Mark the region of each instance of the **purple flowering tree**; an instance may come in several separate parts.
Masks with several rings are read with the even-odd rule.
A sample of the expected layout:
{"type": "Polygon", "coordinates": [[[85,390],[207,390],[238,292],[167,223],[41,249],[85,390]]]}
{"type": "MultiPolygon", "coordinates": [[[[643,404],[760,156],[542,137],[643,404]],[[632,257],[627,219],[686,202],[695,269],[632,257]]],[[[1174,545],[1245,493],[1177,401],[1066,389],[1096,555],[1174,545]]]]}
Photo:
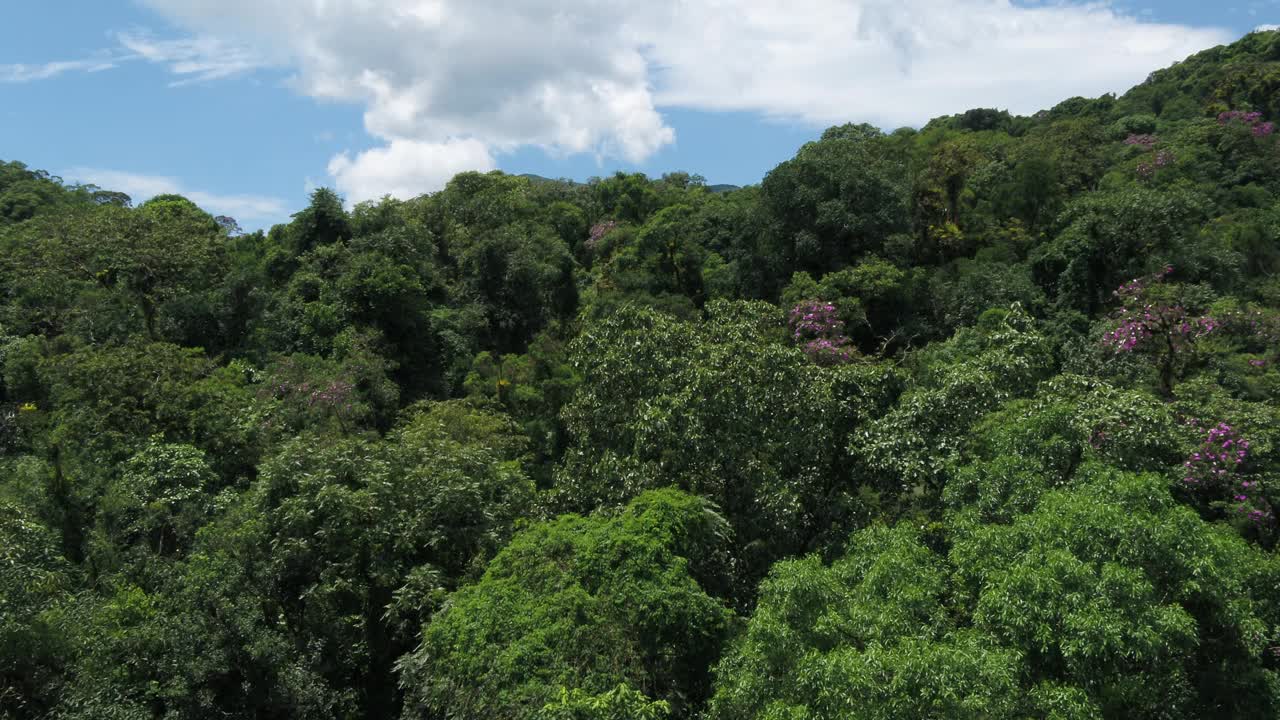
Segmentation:
{"type": "Polygon", "coordinates": [[[1153,298],[1150,292],[1152,286],[1161,282],[1174,271],[1172,266],[1167,266],[1160,272],[1151,276],[1135,279],[1121,286],[1114,294],[1121,304],[1113,314],[1113,328],[1102,337],[1102,346],[1116,353],[1136,353],[1145,355],[1152,359],[1159,372],[1161,387],[1166,396],[1171,396],[1176,370],[1198,340],[1218,330],[1221,323],[1209,315],[1195,316],[1179,304],[1168,303],[1153,298]]]}
{"type": "Polygon", "coordinates": [[[607,234],[618,227],[619,223],[614,220],[605,220],[597,223],[590,228],[588,238],[586,242],[586,247],[589,251],[594,252],[601,241],[607,234]]]}
{"type": "Polygon", "coordinates": [[[827,366],[847,363],[854,359],[856,352],[849,337],[845,333],[845,327],[834,304],[822,301],[812,300],[799,303],[790,312],[788,318],[792,340],[800,346],[807,356],[817,364],[827,366]]]}
{"type": "Polygon", "coordinates": [[[1220,113],[1217,118],[1219,125],[1240,125],[1248,128],[1254,137],[1266,137],[1272,135],[1275,131],[1275,124],[1271,122],[1263,122],[1262,113],[1234,110],[1220,113]]]}
{"type": "Polygon", "coordinates": [[[344,432],[355,419],[359,410],[359,399],[355,383],[348,377],[322,374],[318,369],[304,366],[293,357],[287,357],[280,360],[273,377],[259,389],[259,397],[280,401],[280,407],[284,412],[282,417],[269,416],[265,421],[268,427],[276,427],[278,422],[287,428],[304,422],[303,417],[309,417],[312,421],[322,418],[332,418],[344,432]]]}
{"type": "Polygon", "coordinates": [[[1151,134],[1130,134],[1124,141],[1124,145],[1141,147],[1148,150],[1152,149],[1159,142],[1159,138],[1155,135],[1151,134]]]}
{"type": "Polygon", "coordinates": [[[1171,166],[1176,162],[1176,156],[1168,150],[1157,150],[1156,146],[1160,143],[1160,139],[1155,135],[1147,134],[1131,134],[1123,141],[1125,145],[1140,148],[1151,153],[1147,159],[1139,163],[1137,167],[1137,173],[1140,179],[1147,180],[1154,178],[1158,170],[1171,166]]]}
{"type": "Polygon", "coordinates": [[[1235,428],[1223,421],[1204,429],[1197,420],[1189,420],[1188,425],[1202,433],[1202,442],[1183,463],[1183,484],[1189,491],[1206,499],[1211,505],[1226,508],[1232,517],[1244,520],[1257,526],[1270,525],[1274,520],[1274,511],[1263,495],[1262,479],[1244,473],[1249,459],[1250,443],[1235,428]]]}

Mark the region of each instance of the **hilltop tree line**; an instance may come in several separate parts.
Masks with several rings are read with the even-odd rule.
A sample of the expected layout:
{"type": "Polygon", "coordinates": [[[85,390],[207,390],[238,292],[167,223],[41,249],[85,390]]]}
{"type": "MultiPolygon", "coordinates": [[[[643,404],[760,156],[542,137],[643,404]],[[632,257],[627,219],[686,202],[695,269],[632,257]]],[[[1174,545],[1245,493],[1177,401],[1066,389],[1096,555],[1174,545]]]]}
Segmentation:
{"type": "Polygon", "coordinates": [[[619,174],[585,183],[463,172],[437,193],[354,205],[323,188],[288,223],[252,233],[173,194],[142,202],[10,162],[0,164],[0,717],[99,720],[403,718],[407,720],[833,720],[837,718],[1276,718],[1280,708],[1280,132],[1280,32],[1256,32],[1167,68],[1121,97],[1075,98],[1030,117],[982,108],[887,133],[867,125],[832,126],[753,186],[719,193],[694,174],[619,174]]]}

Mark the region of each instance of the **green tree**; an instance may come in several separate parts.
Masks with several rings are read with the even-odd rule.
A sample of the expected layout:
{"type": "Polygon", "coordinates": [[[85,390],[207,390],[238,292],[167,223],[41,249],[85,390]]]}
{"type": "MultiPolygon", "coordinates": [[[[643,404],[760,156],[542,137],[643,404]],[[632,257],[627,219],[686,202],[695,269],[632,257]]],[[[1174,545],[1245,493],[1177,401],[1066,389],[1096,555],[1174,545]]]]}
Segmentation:
{"type": "Polygon", "coordinates": [[[536,336],[525,355],[497,355],[486,351],[477,354],[464,384],[468,396],[486,398],[500,404],[513,418],[520,422],[534,452],[533,471],[540,486],[550,485],[552,468],[563,454],[567,440],[561,412],[580,383],[580,379],[569,364],[566,344],[551,333],[544,332],[536,336]]]}
{"type": "Polygon", "coordinates": [[[1280,698],[1266,648],[1275,630],[1277,559],[1250,548],[1236,536],[1206,524],[1171,498],[1161,478],[1107,471],[1077,489],[1049,491],[1032,511],[1007,524],[957,523],[944,542],[905,523],[855,533],[846,555],[828,567],[815,558],[780,562],[769,577],[747,631],[718,667],[711,718],[1076,717],[1136,718],[1140,717],[1269,716],[1280,698]]]}
{"type": "Polygon", "coordinates": [[[614,718],[626,708],[643,714],[621,718],[660,716],[653,700],[669,703],[676,717],[690,717],[710,691],[708,668],[728,635],[733,616],[720,601],[708,595],[699,581],[715,583],[727,528],[705,501],[671,489],[641,494],[622,513],[563,517],[522,531],[493,559],[480,582],[455,592],[447,608],[424,629],[421,647],[399,664],[410,698],[404,717],[513,718],[582,717],[587,708],[597,711],[584,717],[614,718]],[[644,692],[617,691],[620,683],[644,692]]]}
{"type": "Polygon", "coordinates": [[[644,174],[616,172],[614,176],[591,183],[591,188],[596,201],[605,213],[621,221],[639,225],[644,223],[651,214],[659,208],[659,200],[657,192],[644,174]]]}
{"type": "Polygon", "coordinates": [[[224,236],[212,218],[184,199],[168,200],[157,198],[135,211],[110,205],[75,210],[25,226],[12,237],[2,251],[3,271],[18,299],[19,325],[53,335],[70,330],[89,341],[114,340],[142,330],[151,340],[181,332],[173,326],[179,322],[180,306],[216,283],[225,271],[224,236]],[[111,314],[125,315],[113,324],[111,314]]]}
{"type": "Polygon", "coordinates": [[[983,315],[977,327],[964,329],[944,345],[931,349],[936,355],[923,361],[924,368],[891,411],[850,438],[849,452],[858,462],[866,480],[898,498],[922,500],[926,505],[938,500],[973,422],[1008,400],[1033,393],[1036,384],[1047,376],[1054,362],[1047,342],[1027,313],[1016,307],[1010,311],[993,310],[983,315]]]}
{"type": "Polygon", "coordinates": [[[704,282],[702,271],[708,256],[707,251],[690,238],[688,227],[692,222],[694,210],[686,205],[676,205],[664,208],[653,214],[634,236],[634,241],[622,245],[609,261],[599,271],[600,283],[605,284],[612,290],[631,296],[647,294],[652,296],[683,295],[698,305],[705,299],[704,282]]]}
{"type": "Polygon", "coordinates": [[[65,639],[52,621],[60,604],[75,585],[76,576],[73,568],[60,554],[56,534],[18,506],[0,498],[0,716],[7,718],[33,718],[42,716],[48,709],[57,687],[64,651],[65,639]]]}
{"type": "Polygon", "coordinates": [[[208,521],[214,509],[214,491],[218,481],[202,451],[189,445],[165,443],[156,437],[126,462],[120,477],[109,485],[99,506],[101,519],[106,535],[107,550],[138,545],[157,555],[184,553],[190,546],[198,529],[208,521]]]}
{"type": "Polygon", "coordinates": [[[502,352],[523,352],[532,338],[554,320],[571,317],[577,306],[577,291],[573,276],[574,261],[563,241],[545,226],[510,224],[488,231],[474,233],[464,242],[455,243],[463,285],[480,298],[488,318],[490,343],[502,352]]]}
{"type": "Polygon", "coordinates": [[[879,251],[890,235],[907,229],[908,211],[904,162],[888,153],[883,134],[864,126],[829,130],[822,140],[804,145],[795,157],[769,172],[761,186],[761,202],[772,220],[771,241],[778,248],[772,253],[782,264],[774,270],[783,279],[798,269],[820,274],[846,266],[860,255],[879,251]]]}
{"type": "Polygon", "coordinates": [[[520,455],[526,442],[507,418],[449,402],[416,409],[382,442],[356,437],[301,436],[285,444],[265,463],[252,495],[272,549],[264,568],[274,579],[285,623],[298,641],[317,648],[325,660],[317,669],[334,689],[351,688],[365,718],[395,718],[400,698],[391,664],[414,645],[419,629],[451,588],[478,569],[505,541],[517,519],[529,513],[533,487],[522,472],[520,455]]]}
{"type": "Polygon", "coordinates": [[[871,364],[838,369],[818,369],[797,349],[781,344],[781,313],[765,304],[711,303],[703,323],[687,324],[653,311],[628,308],[588,329],[570,350],[583,383],[563,414],[571,440],[554,489],[560,506],[578,510],[624,502],[647,489],[675,485],[713,500],[736,530],[742,581],[750,588],[775,557],[811,548],[859,508],[841,449],[843,436],[879,406],[887,405],[894,383],[885,381],[886,368],[871,364]]]}
{"type": "Polygon", "coordinates": [[[1095,314],[1108,302],[1113,292],[1123,283],[1175,261],[1179,262],[1180,273],[1209,275],[1223,268],[1187,266],[1186,260],[1195,255],[1190,246],[1194,237],[1193,228],[1202,220],[1205,206],[1203,197],[1184,190],[1160,191],[1137,188],[1114,192],[1084,195],[1069,205],[1060,220],[1064,228],[1052,241],[1034,249],[1031,260],[1037,280],[1060,306],[1095,314]]]}
{"type": "Polygon", "coordinates": [[[345,211],[341,200],[333,190],[326,188],[318,188],[311,193],[309,206],[294,216],[289,228],[291,248],[295,255],[301,255],[315,248],[341,243],[351,238],[350,219],[345,211]]]}

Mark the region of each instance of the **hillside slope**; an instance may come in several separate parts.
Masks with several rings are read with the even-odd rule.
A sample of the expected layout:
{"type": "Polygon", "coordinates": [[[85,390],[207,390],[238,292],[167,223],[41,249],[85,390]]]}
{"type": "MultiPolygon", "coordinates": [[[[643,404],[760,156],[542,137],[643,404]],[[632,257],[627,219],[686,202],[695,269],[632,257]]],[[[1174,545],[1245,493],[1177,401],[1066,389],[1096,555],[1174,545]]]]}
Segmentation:
{"type": "Polygon", "coordinates": [[[1280,33],[1266,32],[1190,57],[1120,97],[1074,98],[1028,118],[982,108],[888,133],[863,124],[831,127],[753,186],[722,192],[692,174],[619,174],[581,184],[495,173],[460,173],[440,193],[346,207],[323,188],[287,224],[251,234],[173,194],[142,202],[9,163],[0,165],[0,717],[57,719],[352,718],[566,720],[924,718],[1277,718],[1280,709],[1280,148],[1280,33]]]}

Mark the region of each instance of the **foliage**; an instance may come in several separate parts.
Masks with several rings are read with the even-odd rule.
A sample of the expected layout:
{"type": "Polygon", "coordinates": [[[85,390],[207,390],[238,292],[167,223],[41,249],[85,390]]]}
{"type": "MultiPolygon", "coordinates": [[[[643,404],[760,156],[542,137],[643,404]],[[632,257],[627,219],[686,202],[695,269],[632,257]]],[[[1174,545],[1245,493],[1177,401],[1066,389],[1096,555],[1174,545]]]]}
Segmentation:
{"type": "Polygon", "coordinates": [[[571,692],[562,689],[561,697],[553,703],[548,703],[537,717],[541,720],[662,720],[669,716],[669,704],[664,701],[650,701],[641,693],[623,684],[610,691],[592,696],[577,688],[571,692]]]}
{"type": "Polygon", "coordinates": [[[503,717],[517,718],[568,717],[616,717],[625,708],[655,717],[662,707],[644,698],[655,698],[674,707],[677,717],[685,717],[709,691],[708,665],[726,638],[732,617],[722,603],[706,594],[698,581],[721,570],[698,560],[715,555],[727,529],[705,501],[671,489],[642,494],[618,515],[566,516],[524,530],[494,559],[479,582],[457,592],[446,610],[424,629],[421,647],[400,664],[412,698],[405,717],[434,717],[446,712],[460,718],[503,717]],[[622,682],[644,689],[645,696],[615,689],[622,682]]]}
{"type": "Polygon", "coordinates": [[[970,717],[1119,718],[1277,717],[1280,696],[1280,160],[1280,31],[1259,31],[1164,69],[1120,97],[1072,98],[1030,117],[982,107],[890,132],[854,123],[829,128],[751,187],[714,186],[690,173],[617,173],[583,183],[493,172],[460,172],[437,193],[349,204],[323,187],[286,223],[254,230],[172,193],[146,200],[0,162],[0,718],[61,720],[227,718],[507,718],[596,720],[970,717]]]}
{"type": "Polygon", "coordinates": [[[1158,477],[1103,473],[1085,487],[1047,493],[1033,509],[1008,525],[960,522],[949,537],[950,552],[938,553],[934,539],[908,525],[864,530],[853,537],[846,555],[828,567],[814,557],[780,563],[771,573],[745,635],[721,663],[710,717],[756,718],[791,717],[1201,717],[1210,712],[1265,717],[1280,699],[1267,647],[1273,617],[1264,587],[1277,572],[1276,562],[1176,505],[1158,477]]]}
{"type": "MultiPolygon", "coordinates": [[[[811,548],[832,526],[840,527],[858,503],[845,475],[841,442],[854,423],[867,416],[874,397],[841,399],[837,394],[847,376],[830,369],[816,368],[802,353],[777,343],[783,333],[780,312],[768,305],[713,303],[701,324],[683,323],[648,310],[626,309],[590,329],[577,340],[571,354],[583,383],[564,412],[571,443],[556,479],[559,505],[575,510],[624,502],[646,489],[676,485],[714,500],[734,527],[744,580],[754,581],[777,555],[811,548]]],[[[880,371],[872,365],[861,375],[873,382],[880,371]]]]}
{"type": "Polygon", "coordinates": [[[950,466],[962,447],[968,428],[977,418],[1013,398],[1030,394],[1052,366],[1045,339],[1022,309],[1016,307],[1009,312],[991,311],[977,328],[952,338],[939,352],[959,355],[936,364],[924,381],[907,391],[891,411],[850,438],[849,453],[860,461],[867,480],[892,495],[921,495],[928,501],[934,500],[947,482],[950,466]]]}
{"type": "Polygon", "coordinates": [[[0,713],[5,717],[37,716],[46,710],[56,696],[58,670],[64,651],[63,640],[51,618],[74,585],[74,570],[59,553],[56,536],[20,507],[0,500],[0,713]]]}

